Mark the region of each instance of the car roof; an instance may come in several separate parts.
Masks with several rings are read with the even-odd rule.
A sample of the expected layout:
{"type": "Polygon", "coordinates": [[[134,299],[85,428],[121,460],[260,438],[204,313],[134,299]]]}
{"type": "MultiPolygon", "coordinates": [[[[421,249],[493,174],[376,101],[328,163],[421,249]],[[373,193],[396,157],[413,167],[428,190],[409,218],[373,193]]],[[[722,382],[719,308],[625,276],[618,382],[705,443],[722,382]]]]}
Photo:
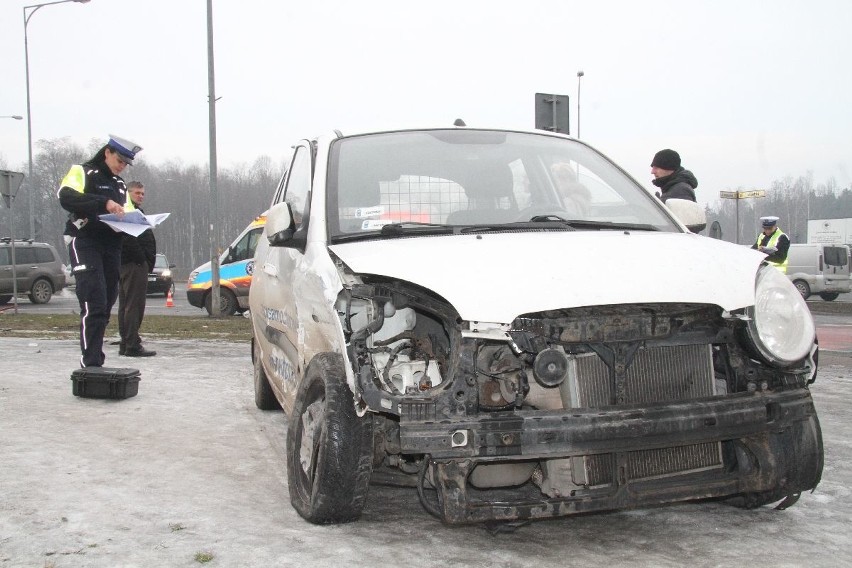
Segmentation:
{"type": "MultiPolygon", "coordinates": [[[[26,246],[49,247],[54,247],[49,243],[32,241],[28,239],[15,239],[15,246],[26,246]]],[[[0,238],[0,245],[5,246],[11,245],[11,241],[8,237],[0,238]]]]}
{"type": "Polygon", "coordinates": [[[336,130],[327,134],[334,138],[343,138],[373,134],[383,134],[401,132],[446,130],[463,130],[490,131],[511,132],[542,135],[574,140],[577,140],[569,135],[542,130],[525,128],[492,126],[487,127],[463,126],[456,126],[450,124],[446,125],[434,125],[421,127],[403,126],[373,130],[354,130],[347,132],[336,130]]]}

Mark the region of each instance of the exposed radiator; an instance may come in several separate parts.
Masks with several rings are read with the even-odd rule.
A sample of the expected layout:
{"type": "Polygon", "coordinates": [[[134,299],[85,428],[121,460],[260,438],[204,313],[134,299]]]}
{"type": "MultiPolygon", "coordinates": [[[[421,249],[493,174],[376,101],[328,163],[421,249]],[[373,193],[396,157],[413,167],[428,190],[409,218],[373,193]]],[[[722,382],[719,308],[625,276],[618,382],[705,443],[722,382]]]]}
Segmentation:
{"type": "MultiPolygon", "coordinates": [[[[626,403],[651,403],[689,400],[714,394],[714,383],[711,348],[708,344],[640,349],[626,372],[625,383],[626,403]]],[[[627,454],[627,474],[632,479],[646,479],[722,467],[721,446],[718,442],[632,452],[627,454]]],[[[598,356],[579,356],[569,378],[571,405],[575,407],[595,408],[611,405],[613,385],[609,369],[598,356]]],[[[591,486],[612,483],[616,457],[610,453],[583,458],[586,480],[579,479],[575,470],[575,480],[591,486]]]]}

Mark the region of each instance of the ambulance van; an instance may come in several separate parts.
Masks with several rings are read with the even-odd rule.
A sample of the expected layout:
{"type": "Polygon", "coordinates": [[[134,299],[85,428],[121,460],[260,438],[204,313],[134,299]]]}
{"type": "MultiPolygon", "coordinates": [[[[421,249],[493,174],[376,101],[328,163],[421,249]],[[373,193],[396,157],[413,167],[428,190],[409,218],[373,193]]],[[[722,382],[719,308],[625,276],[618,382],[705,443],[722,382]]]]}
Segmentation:
{"type": "MultiPolygon", "coordinates": [[[[248,296],[254,268],[254,255],[258,240],[266,222],[266,217],[262,215],[253,220],[222,254],[219,260],[220,268],[220,314],[225,315],[232,315],[237,312],[242,313],[248,309],[248,296]]],[[[209,261],[190,272],[187,286],[187,300],[193,306],[206,309],[208,314],[212,314],[212,300],[211,296],[212,280],[211,265],[209,261]]]]}

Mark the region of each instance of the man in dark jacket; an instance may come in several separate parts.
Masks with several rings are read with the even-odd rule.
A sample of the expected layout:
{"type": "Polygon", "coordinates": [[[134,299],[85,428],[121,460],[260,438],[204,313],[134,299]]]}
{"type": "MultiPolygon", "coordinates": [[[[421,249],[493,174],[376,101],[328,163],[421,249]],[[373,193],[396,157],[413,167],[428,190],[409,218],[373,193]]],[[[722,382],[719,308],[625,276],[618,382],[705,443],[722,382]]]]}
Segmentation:
{"type": "MultiPolygon", "coordinates": [[[[126,233],[123,238],[121,259],[118,318],[120,337],[120,345],[119,354],[131,357],[145,357],[157,355],[155,351],[147,350],[142,346],[139,331],[144,315],[146,303],[148,273],[153,271],[156,254],[156,242],[152,229],[147,229],[136,238],[126,233]]],[[[128,185],[129,198],[136,209],[144,213],[142,206],[146,190],[140,181],[131,181],[128,185]]]]}
{"type": "Polygon", "coordinates": [[[655,154],[651,164],[651,172],[656,178],[651,182],[662,190],[656,195],[664,202],[671,198],[680,199],[696,202],[695,188],[699,185],[693,173],[681,167],[681,158],[676,151],[669,149],[663,149],[655,154]]]}

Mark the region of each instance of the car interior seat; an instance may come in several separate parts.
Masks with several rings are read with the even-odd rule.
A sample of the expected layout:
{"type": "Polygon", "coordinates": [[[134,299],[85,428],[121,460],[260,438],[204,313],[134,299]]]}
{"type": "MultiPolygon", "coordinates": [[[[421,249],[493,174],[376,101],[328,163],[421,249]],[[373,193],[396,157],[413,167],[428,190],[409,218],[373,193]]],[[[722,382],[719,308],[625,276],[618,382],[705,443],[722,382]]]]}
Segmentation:
{"type": "Polygon", "coordinates": [[[366,210],[381,206],[379,181],[365,177],[351,178],[340,181],[337,194],[338,208],[341,232],[351,232],[360,230],[364,221],[378,216],[365,216],[366,210]]]}
{"type": "Polygon", "coordinates": [[[479,169],[467,179],[459,180],[468,199],[468,207],[448,214],[445,223],[451,225],[504,223],[516,220],[518,213],[518,209],[513,190],[514,181],[511,169],[504,164],[483,170],[479,169]]]}

